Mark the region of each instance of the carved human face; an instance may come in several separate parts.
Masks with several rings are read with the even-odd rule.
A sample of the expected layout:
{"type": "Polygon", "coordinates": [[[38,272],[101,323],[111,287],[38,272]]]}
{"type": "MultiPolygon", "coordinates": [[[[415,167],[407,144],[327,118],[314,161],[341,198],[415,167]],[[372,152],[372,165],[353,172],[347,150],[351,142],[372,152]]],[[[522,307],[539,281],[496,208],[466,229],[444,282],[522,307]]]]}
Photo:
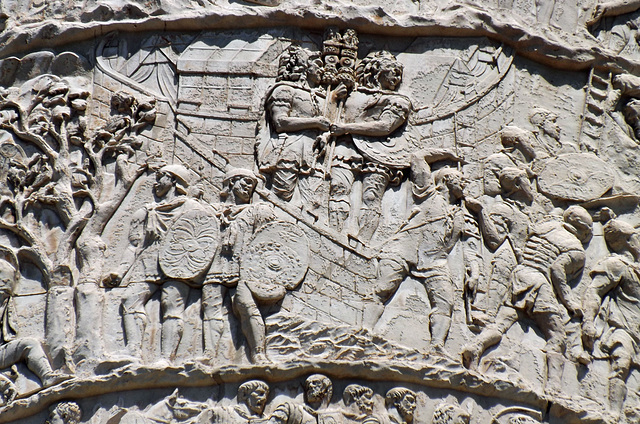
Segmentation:
{"type": "Polygon", "coordinates": [[[253,390],[247,398],[246,403],[248,407],[254,414],[258,415],[262,415],[266,405],[268,395],[268,391],[262,387],[258,387],[253,390]]]}
{"type": "Polygon", "coordinates": [[[255,188],[256,182],[251,178],[247,176],[238,176],[230,181],[231,186],[231,190],[234,195],[235,199],[241,203],[249,203],[252,195],[255,188]]]}
{"type": "Polygon", "coordinates": [[[639,258],[640,256],[640,231],[635,231],[634,233],[629,236],[628,242],[629,248],[634,257],[639,258]]]}
{"type": "Polygon", "coordinates": [[[323,402],[326,392],[322,379],[316,378],[307,381],[306,386],[306,397],[308,402],[310,403],[323,402]]]}
{"type": "Polygon", "coordinates": [[[58,409],[54,409],[50,414],[48,418],[45,422],[45,424],[66,424],[64,419],[58,409]]]}
{"type": "Polygon", "coordinates": [[[469,424],[470,420],[470,416],[469,413],[461,409],[458,409],[454,412],[453,419],[450,424],[469,424]]]}
{"type": "Polygon", "coordinates": [[[311,83],[315,85],[321,84],[321,75],[323,64],[322,59],[318,58],[313,58],[308,61],[307,68],[307,80],[311,83]]]}
{"type": "Polygon", "coordinates": [[[173,186],[173,179],[171,175],[166,172],[158,171],[156,174],[156,181],[153,187],[154,193],[157,197],[161,198],[167,195],[173,186]]]}
{"type": "Polygon", "coordinates": [[[399,67],[392,63],[388,62],[384,62],[381,67],[380,72],[378,77],[381,88],[387,90],[394,90],[398,87],[401,82],[402,78],[402,71],[399,67]]]}
{"type": "Polygon", "coordinates": [[[542,126],[542,131],[547,135],[555,140],[559,140],[560,136],[560,127],[557,122],[557,116],[553,115],[550,115],[543,121],[542,126]]]}
{"type": "Polygon", "coordinates": [[[414,414],[416,407],[416,400],[414,395],[408,392],[397,404],[396,402],[396,407],[399,413],[406,422],[410,422],[413,421],[414,414]]]}
{"type": "Polygon", "coordinates": [[[458,172],[453,172],[446,177],[446,183],[450,193],[454,198],[459,199],[464,196],[464,190],[466,186],[466,180],[462,174],[458,172]]]}
{"type": "Polygon", "coordinates": [[[359,411],[363,413],[371,413],[373,410],[373,405],[372,392],[367,391],[363,393],[355,399],[355,403],[359,411]]]}
{"type": "Polygon", "coordinates": [[[575,220],[570,224],[576,229],[577,233],[576,234],[578,238],[583,244],[587,243],[591,240],[593,233],[592,226],[591,224],[581,220],[575,220]]]}

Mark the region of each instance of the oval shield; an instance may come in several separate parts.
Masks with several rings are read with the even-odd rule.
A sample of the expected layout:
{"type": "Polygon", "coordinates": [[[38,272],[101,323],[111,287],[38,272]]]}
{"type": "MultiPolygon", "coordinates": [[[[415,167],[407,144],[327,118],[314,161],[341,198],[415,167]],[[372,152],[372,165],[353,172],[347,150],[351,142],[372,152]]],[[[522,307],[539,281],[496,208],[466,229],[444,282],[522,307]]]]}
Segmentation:
{"type": "Polygon", "coordinates": [[[283,288],[287,290],[295,289],[299,285],[307,271],[309,260],[309,245],[307,237],[301,229],[293,224],[285,222],[275,221],[264,226],[258,230],[245,248],[241,258],[241,279],[246,281],[253,294],[264,301],[281,299],[284,294],[283,288]]]}
{"type": "Polygon", "coordinates": [[[538,185],[541,192],[546,195],[556,199],[584,202],[598,198],[608,191],[614,185],[614,173],[608,165],[594,155],[585,153],[571,153],[561,155],[547,163],[538,178],[538,185]]]}
{"type": "Polygon", "coordinates": [[[207,271],[212,261],[219,242],[219,232],[220,224],[214,213],[213,209],[201,205],[185,212],[175,221],[168,231],[162,245],[158,260],[163,273],[169,278],[185,280],[195,280],[207,271]]]}

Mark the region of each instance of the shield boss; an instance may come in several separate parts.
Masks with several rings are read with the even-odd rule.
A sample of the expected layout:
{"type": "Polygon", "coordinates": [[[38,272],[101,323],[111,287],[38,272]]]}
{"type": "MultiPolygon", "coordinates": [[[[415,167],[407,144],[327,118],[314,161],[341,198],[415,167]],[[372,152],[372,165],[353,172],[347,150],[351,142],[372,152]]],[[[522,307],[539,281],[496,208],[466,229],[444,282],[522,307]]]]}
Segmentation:
{"type": "Polygon", "coordinates": [[[300,228],[290,223],[275,221],[264,226],[256,232],[246,247],[241,258],[241,279],[245,281],[256,298],[263,301],[276,301],[282,298],[286,290],[291,290],[296,288],[302,280],[306,273],[309,261],[309,244],[306,236],[300,228]]]}
{"type": "Polygon", "coordinates": [[[610,167],[604,162],[592,154],[580,153],[570,153],[561,155],[549,161],[538,178],[538,185],[541,192],[546,195],[556,199],[568,200],[582,202],[598,198],[608,191],[614,185],[614,175],[610,167]]]}
{"type": "Polygon", "coordinates": [[[159,264],[164,274],[169,278],[193,280],[201,276],[210,266],[219,241],[219,232],[220,224],[212,209],[203,206],[194,208],[182,214],[170,228],[163,242],[159,258],[159,264]]]}

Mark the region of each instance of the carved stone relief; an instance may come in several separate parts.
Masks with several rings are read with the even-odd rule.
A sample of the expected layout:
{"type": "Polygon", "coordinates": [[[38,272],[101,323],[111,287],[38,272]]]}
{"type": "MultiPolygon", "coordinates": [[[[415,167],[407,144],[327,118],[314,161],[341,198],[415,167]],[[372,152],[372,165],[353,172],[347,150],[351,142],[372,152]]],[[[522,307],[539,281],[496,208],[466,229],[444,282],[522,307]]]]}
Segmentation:
{"type": "Polygon", "coordinates": [[[291,0],[47,2],[12,0],[0,4],[0,422],[49,423],[243,423],[402,424],[640,423],[640,243],[639,232],[640,58],[637,45],[640,2],[472,1],[324,1],[305,5],[291,0]]]}

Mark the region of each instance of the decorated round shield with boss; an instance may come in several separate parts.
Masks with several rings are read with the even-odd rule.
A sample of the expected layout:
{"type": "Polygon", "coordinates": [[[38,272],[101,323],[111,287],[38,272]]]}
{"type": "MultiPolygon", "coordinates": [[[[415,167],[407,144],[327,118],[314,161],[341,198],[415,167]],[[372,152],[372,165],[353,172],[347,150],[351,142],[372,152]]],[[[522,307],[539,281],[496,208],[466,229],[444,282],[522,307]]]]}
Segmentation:
{"type": "Polygon", "coordinates": [[[295,289],[301,282],[307,271],[309,260],[309,246],[307,238],[303,231],[295,225],[285,222],[275,221],[264,226],[258,230],[245,248],[241,258],[241,279],[245,281],[254,296],[264,302],[274,302],[282,299],[286,291],[295,289]]]}
{"type": "Polygon", "coordinates": [[[159,257],[159,265],[166,276],[173,279],[193,280],[199,277],[208,270],[219,242],[219,232],[220,224],[214,213],[213,209],[199,205],[183,213],[173,224],[168,231],[162,245],[159,257]]]}
{"type": "Polygon", "coordinates": [[[550,197],[557,199],[583,202],[598,198],[607,192],[614,184],[614,174],[609,166],[595,155],[584,153],[571,153],[561,155],[547,163],[538,178],[538,185],[541,192],[550,197]]]}

